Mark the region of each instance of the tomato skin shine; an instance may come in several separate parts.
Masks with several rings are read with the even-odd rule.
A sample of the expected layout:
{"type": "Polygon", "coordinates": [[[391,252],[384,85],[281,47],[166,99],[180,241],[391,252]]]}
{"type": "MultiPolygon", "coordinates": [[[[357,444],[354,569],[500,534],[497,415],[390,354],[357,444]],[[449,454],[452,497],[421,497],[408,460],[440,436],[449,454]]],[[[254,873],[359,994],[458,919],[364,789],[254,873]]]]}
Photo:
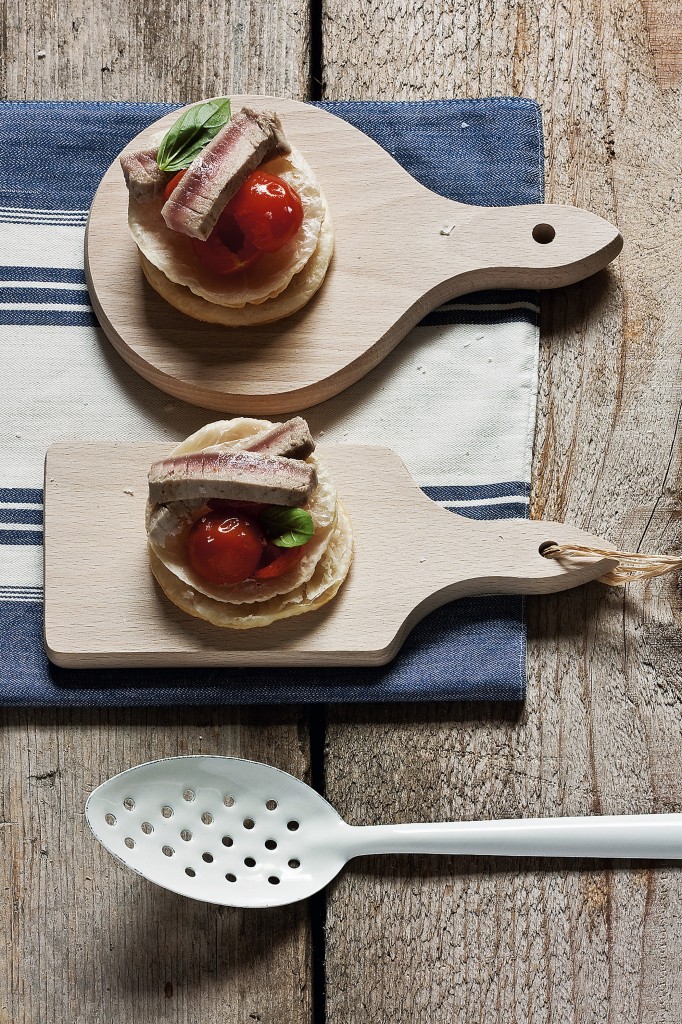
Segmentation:
{"type": "Polygon", "coordinates": [[[243,515],[214,512],[201,517],[193,525],[188,536],[187,549],[189,561],[195,572],[204,579],[218,586],[239,583],[253,576],[261,560],[266,542],[263,532],[253,519],[243,515]]]}
{"type": "Polygon", "coordinates": [[[256,170],[251,174],[227,207],[231,212],[245,236],[259,251],[270,253],[278,251],[292,239],[299,229],[303,220],[303,207],[299,196],[283,179],[266,171],[256,170]]]}

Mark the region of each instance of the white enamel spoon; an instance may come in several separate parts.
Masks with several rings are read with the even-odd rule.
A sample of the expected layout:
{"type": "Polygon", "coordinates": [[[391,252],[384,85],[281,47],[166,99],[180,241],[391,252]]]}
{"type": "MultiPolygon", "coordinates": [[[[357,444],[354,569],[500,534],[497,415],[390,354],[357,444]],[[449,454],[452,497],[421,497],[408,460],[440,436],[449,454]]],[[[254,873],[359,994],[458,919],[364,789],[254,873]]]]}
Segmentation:
{"type": "Polygon", "coordinates": [[[90,795],[86,807],[87,820],[96,838],[120,860],[146,878],[174,892],[211,903],[240,907],[265,907],[288,904],[311,896],[334,878],[349,859],[365,854],[414,853],[571,857],[682,859],[682,814],[582,817],[367,826],[349,826],[329,803],[305,783],[271,766],[232,757],[198,755],[163,759],[133,767],[104,782],[90,795]]]}

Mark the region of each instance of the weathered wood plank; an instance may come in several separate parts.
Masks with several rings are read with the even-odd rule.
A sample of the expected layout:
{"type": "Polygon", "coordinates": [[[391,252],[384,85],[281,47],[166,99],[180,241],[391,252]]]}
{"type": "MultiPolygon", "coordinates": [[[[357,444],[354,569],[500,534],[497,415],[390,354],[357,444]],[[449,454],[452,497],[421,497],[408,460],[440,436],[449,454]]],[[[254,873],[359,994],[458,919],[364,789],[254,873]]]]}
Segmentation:
{"type": "MultiPolygon", "coordinates": [[[[129,765],[164,755],[209,752],[255,757],[305,777],[310,767],[306,713],[273,709],[231,709],[124,711],[4,711],[1,716],[0,759],[3,777],[0,834],[3,904],[0,946],[0,1022],[10,1024],[119,1024],[154,1024],[158,1021],[305,1024],[311,1019],[310,934],[306,906],[255,914],[196,904],[153,887],[117,864],[90,836],[82,811],[91,787],[129,765]]],[[[220,92],[247,91],[306,97],[309,85],[309,26],[306,0],[183,2],[134,3],[124,0],[89,5],[80,1],[59,7],[53,0],[4,4],[0,14],[0,91],[9,99],[191,100],[220,92]]]]}
{"type": "MultiPolygon", "coordinates": [[[[540,394],[533,481],[533,515],[564,520],[607,536],[615,545],[644,550],[680,551],[680,192],[680,96],[661,75],[662,59],[650,26],[671,23],[662,4],[647,4],[647,19],[638,0],[551,3],[455,2],[346,4],[324,0],[324,97],[404,98],[522,94],[540,99],[545,127],[548,201],[584,204],[619,224],[627,242],[614,271],[543,300],[540,394]]],[[[672,578],[619,592],[596,587],[534,602],[529,607],[528,697],[525,707],[449,706],[333,709],[328,719],[327,796],[353,823],[524,815],[682,810],[680,592],[672,578]]],[[[380,1019],[413,1024],[424,1021],[544,1022],[678,1021],[682,1004],[682,971],[676,949],[682,924],[682,873],[672,865],[621,865],[392,858],[360,862],[338,880],[329,898],[326,959],[328,1024],[380,1019]]]]}
{"type": "Polygon", "coordinates": [[[308,3],[304,0],[208,0],[199,4],[188,0],[111,0],[93,5],[81,0],[59,7],[54,0],[15,0],[0,7],[0,70],[3,98],[17,99],[129,100],[144,101],[190,101],[209,95],[251,92],[304,98],[309,94],[310,80],[308,3]]]}

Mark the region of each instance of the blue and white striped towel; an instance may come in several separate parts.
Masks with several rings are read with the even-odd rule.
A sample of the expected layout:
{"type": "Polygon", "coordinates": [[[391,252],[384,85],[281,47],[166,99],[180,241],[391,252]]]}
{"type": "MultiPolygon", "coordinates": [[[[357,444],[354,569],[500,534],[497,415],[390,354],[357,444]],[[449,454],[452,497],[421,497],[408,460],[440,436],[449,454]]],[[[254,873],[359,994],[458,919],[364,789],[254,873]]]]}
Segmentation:
{"type": "MultiPolygon", "coordinates": [[[[396,661],[382,669],[65,671],[48,666],[42,647],[42,473],[45,450],[56,439],[180,439],[208,420],[211,414],[173,400],[146,383],[120,360],[95,324],[83,276],[83,231],[89,204],[102,172],[130,138],[169,109],[168,105],[112,103],[0,103],[0,333],[3,351],[2,449],[0,453],[0,704],[97,705],[464,699],[522,699],[525,680],[525,630],[521,597],[469,598],[438,610],[416,627],[396,661]]],[[[378,368],[348,391],[306,413],[314,433],[325,442],[383,443],[395,449],[432,500],[475,519],[527,516],[537,380],[538,296],[524,292],[494,292],[469,295],[432,313],[378,368]]],[[[440,194],[474,204],[540,203],[543,193],[541,123],[536,103],[520,99],[408,103],[331,103],[322,105],[369,133],[417,178],[440,194]]]]}

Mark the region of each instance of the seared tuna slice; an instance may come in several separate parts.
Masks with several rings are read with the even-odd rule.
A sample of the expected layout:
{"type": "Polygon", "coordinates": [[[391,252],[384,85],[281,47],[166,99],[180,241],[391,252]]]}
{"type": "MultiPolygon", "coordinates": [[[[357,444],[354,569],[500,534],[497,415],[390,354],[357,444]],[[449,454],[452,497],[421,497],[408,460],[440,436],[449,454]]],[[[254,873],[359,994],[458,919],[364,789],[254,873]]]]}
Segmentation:
{"type": "Polygon", "coordinates": [[[222,452],[200,452],[162,460],[152,465],[149,474],[149,495],[152,503],[165,503],[184,500],[198,505],[212,498],[230,499],[289,506],[302,505],[310,496],[317,483],[317,476],[313,466],[301,461],[237,450],[222,452]]]}
{"type": "Polygon", "coordinates": [[[156,161],[157,149],[123,154],[120,158],[120,162],[128,189],[132,196],[139,202],[148,202],[161,193],[173,174],[161,170],[156,161]]]}
{"type": "Polygon", "coordinates": [[[312,438],[308,425],[302,417],[295,417],[285,422],[275,425],[250,439],[241,447],[245,450],[271,455],[277,455],[294,459],[306,459],[315,449],[315,444],[312,438]]]}
{"type": "Polygon", "coordinates": [[[237,192],[251,172],[265,160],[275,155],[285,155],[290,152],[277,113],[267,111],[258,113],[249,108],[242,108],[194,160],[162,208],[163,218],[170,229],[203,240],[207,239],[225,207],[237,192]]]}

